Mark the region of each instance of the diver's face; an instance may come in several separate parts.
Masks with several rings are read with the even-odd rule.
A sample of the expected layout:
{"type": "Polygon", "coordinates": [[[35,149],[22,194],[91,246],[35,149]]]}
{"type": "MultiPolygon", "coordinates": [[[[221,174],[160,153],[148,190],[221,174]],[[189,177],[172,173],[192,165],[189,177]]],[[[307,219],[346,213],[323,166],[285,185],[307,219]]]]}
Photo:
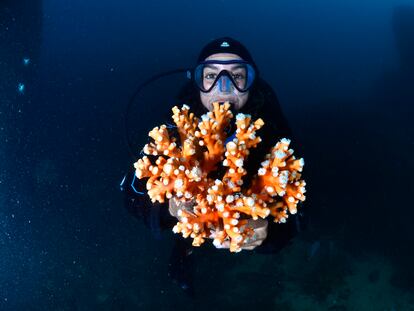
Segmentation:
{"type": "MultiPolygon", "coordinates": [[[[238,91],[232,84],[225,88],[220,88],[218,83],[217,83],[210,92],[204,92],[200,91],[200,98],[204,107],[211,111],[213,108],[213,102],[222,102],[229,101],[235,110],[240,110],[247,102],[249,95],[249,91],[243,92],[238,91]]],[[[246,77],[246,72],[238,72],[244,70],[239,68],[237,64],[216,64],[207,67],[203,75],[203,83],[205,88],[208,89],[214,81],[214,79],[222,70],[226,70],[232,74],[235,80],[239,79],[243,79],[243,76],[246,77]]],[[[204,60],[219,60],[223,61],[232,60],[243,60],[238,55],[229,53],[219,53],[211,55],[204,60]]],[[[243,81],[239,82],[243,84],[243,81]]]]}

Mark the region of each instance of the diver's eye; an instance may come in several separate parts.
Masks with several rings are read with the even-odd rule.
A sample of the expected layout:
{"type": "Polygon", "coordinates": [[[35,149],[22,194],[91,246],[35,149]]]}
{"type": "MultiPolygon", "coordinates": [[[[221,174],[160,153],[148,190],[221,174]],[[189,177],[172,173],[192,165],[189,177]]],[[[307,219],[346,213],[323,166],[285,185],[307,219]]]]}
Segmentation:
{"type": "Polygon", "coordinates": [[[217,74],[213,73],[207,73],[206,75],[205,73],[204,79],[210,80],[214,80],[217,76],[217,74]]]}
{"type": "Polygon", "coordinates": [[[234,80],[240,80],[245,79],[244,75],[242,74],[233,74],[232,76],[234,80]]]}

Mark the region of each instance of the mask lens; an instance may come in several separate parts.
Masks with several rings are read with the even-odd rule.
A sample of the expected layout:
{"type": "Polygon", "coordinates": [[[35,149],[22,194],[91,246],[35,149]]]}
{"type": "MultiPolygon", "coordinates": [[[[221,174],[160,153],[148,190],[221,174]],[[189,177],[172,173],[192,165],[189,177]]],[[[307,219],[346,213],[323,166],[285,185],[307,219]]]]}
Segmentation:
{"type": "Polygon", "coordinates": [[[210,66],[204,66],[203,71],[201,84],[202,84],[204,89],[207,90],[211,89],[213,87],[220,72],[219,73],[218,69],[215,69],[210,66]]]}
{"type": "Polygon", "coordinates": [[[233,82],[237,88],[241,90],[245,90],[247,85],[247,79],[248,71],[246,67],[246,65],[240,65],[240,67],[237,67],[231,70],[231,72],[230,72],[233,82]]]}

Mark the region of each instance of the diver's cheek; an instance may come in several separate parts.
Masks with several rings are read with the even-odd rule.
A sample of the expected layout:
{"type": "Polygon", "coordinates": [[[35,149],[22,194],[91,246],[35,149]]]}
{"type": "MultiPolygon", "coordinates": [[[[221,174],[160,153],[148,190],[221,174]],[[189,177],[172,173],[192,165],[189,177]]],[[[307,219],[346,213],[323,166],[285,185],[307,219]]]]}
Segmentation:
{"type": "Polygon", "coordinates": [[[210,96],[202,92],[200,92],[200,99],[203,105],[207,110],[211,111],[213,107],[212,108],[212,104],[210,100],[210,96]]]}
{"type": "Polygon", "coordinates": [[[248,99],[248,93],[243,93],[245,94],[239,94],[238,96],[238,100],[235,104],[235,108],[236,110],[240,110],[246,103],[248,99]]]}

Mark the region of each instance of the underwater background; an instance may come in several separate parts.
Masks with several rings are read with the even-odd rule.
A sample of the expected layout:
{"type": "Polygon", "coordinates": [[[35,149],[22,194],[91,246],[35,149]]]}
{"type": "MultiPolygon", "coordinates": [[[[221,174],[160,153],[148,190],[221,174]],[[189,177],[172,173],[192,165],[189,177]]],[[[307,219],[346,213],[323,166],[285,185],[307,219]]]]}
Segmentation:
{"type": "MultiPolygon", "coordinates": [[[[1,0],[0,5],[0,310],[245,310],[414,310],[414,225],[413,185],[414,131],[414,1],[355,1],[302,0],[298,1],[191,1],[1,0]],[[167,269],[174,233],[162,232],[159,240],[125,209],[119,183],[134,161],[130,156],[126,145],[123,114],[130,98],[139,83],[159,72],[194,66],[200,49],[211,39],[229,35],[245,44],[252,54],[264,79],[270,83],[278,95],[282,109],[301,147],[307,190],[305,205],[310,215],[308,227],[278,254],[266,255],[245,251],[235,254],[202,246],[194,250],[197,266],[194,277],[195,295],[190,297],[168,277],[167,269]]],[[[176,75],[162,79],[148,87],[130,113],[130,134],[138,151],[145,141],[147,133],[169,113],[174,93],[185,81],[185,76],[176,75]]]]}

